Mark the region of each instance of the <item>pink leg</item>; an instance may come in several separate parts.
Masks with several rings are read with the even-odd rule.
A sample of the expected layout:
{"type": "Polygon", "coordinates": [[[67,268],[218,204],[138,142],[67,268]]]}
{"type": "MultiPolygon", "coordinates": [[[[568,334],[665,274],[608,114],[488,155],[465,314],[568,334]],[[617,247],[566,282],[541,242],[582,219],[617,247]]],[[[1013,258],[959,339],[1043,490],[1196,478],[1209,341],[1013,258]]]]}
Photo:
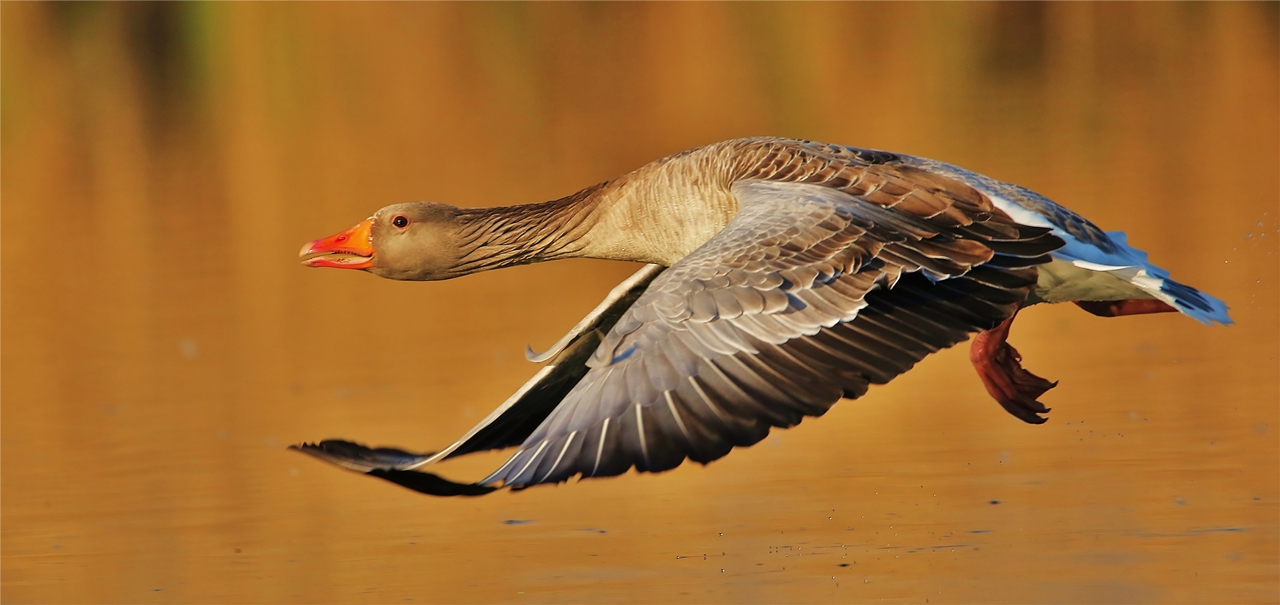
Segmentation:
{"type": "Polygon", "coordinates": [[[981,333],[974,337],[970,351],[970,359],[988,392],[1004,409],[1025,422],[1036,424],[1044,423],[1047,419],[1039,415],[1051,411],[1036,399],[1057,384],[1035,375],[1020,366],[1021,356],[1007,341],[1008,333],[1016,314],[992,329],[981,333]]]}
{"type": "Polygon", "coordinates": [[[1088,312],[1097,316],[1107,317],[1170,312],[1179,312],[1176,308],[1156,299],[1132,299],[1116,301],[1074,301],[1077,305],[1088,312]]]}

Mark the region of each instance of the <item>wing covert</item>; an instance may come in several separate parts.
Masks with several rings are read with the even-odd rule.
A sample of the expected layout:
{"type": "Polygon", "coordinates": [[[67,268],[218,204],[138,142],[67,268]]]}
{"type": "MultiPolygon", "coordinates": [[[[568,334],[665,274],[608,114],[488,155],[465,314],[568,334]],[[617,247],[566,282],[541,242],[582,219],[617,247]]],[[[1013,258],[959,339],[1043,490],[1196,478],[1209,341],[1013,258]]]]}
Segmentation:
{"type": "Polygon", "coordinates": [[[771,427],[791,427],[807,416],[820,416],[842,397],[859,398],[870,384],[884,384],[932,352],[956,344],[1012,315],[1036,282],[1038,264],[1063,243],[1043,229],[1016,224],[969,186],[906,167],[875,166],[880,178],[819,184],[749,179],[732,184],[740,209],[726,229],[656,278],[611,329],[586,363],[589,370],[503,466],[481,483],[522,487],[573,477],[618,475],[633,467],[650,473],[674,468],[688,458],[704,464],[765,437],[771,427]]]}

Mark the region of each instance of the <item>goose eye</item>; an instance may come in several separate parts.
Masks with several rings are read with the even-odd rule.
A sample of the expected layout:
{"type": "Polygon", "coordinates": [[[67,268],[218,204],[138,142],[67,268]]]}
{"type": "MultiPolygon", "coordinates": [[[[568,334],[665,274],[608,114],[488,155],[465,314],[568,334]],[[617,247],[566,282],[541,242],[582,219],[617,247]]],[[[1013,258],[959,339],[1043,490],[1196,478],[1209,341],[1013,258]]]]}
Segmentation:
{"type": "Polygon", "coordinates": [[[404,229],[408,225],[409,221],[405,216],[401,215],[397,215],[392,219],[392,223],[395,227],[404,229]]]}

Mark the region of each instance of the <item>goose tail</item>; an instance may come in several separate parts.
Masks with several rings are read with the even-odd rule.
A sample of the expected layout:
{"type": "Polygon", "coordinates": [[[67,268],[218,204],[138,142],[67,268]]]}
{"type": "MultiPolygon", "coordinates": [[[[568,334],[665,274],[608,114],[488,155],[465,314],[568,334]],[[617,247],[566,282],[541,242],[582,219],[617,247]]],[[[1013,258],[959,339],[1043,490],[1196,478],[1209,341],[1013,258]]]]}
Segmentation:
{"type": "Polygon", "coordinates": [[[1109,273],[1125,281],[1154,298],[1173,306],[1182,313],[1206,325],[1229,325],[1233,322],[1228,313],[1228,306],[1222,301],[1197,289],[1174,280],[1170,276],[1168,271],[1149,262],[1146,253],[1128,245],[1126,235],[1122,232],[1107,232],[1107,236],[1120,250],[1119,254],[1112,253],[1105,264],[1077,257],[1070,259],[1073,264],[1081,268],[1109,273]],[[1113,264],[1112,260],[1123,260],[1128,262],[1113,264]],[[1122,256],[1126,258],[1113,258],[1122,256]]]}

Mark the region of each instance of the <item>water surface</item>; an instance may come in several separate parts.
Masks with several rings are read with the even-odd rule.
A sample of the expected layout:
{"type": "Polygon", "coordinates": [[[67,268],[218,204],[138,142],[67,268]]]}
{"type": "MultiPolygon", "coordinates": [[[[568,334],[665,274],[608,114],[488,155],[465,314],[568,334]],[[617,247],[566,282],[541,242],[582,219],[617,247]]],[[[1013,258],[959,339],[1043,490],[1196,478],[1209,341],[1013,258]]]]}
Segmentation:
{"type": "MultiPolygon", "coordinates": [[[[1276,4],[817,5],[3,4],[2,25],[3,192],[1,598],[6,602],[1035,602],[1271,602],[1280,590],[1280,401],[1277,228],[1280,194],[1278,19],[1276,4]],[[1055,409],[1044,426],[1021,424],[987,397],[959,347],[931,357],[901,379],[710,465],[467,499],[433,499],[285,451],[288,443],[332,437],[425,450],[449,444],[536,371],[520,353],[550,345],[634,266],[573,260],[424,285],[298,266],[298,245],[355,223],[386,203],[428,198],[473,207],[552,199],[683,149],[733,137],[764,134],[802,137],[936,157],[1041,191],[1111,229],[1121,229],[1179,279],[1227,300],[1238,325],[1212,329],[1175,315],[1098,319],[1072,307],[1034,308],[1022,314],[1012,334],[1030,369],[1062,383],[1043,400],[1055,409]]],[[[497,454],[468,457],[437,468],[452,478],[478,479],[503,460],[497,454]]]]}

